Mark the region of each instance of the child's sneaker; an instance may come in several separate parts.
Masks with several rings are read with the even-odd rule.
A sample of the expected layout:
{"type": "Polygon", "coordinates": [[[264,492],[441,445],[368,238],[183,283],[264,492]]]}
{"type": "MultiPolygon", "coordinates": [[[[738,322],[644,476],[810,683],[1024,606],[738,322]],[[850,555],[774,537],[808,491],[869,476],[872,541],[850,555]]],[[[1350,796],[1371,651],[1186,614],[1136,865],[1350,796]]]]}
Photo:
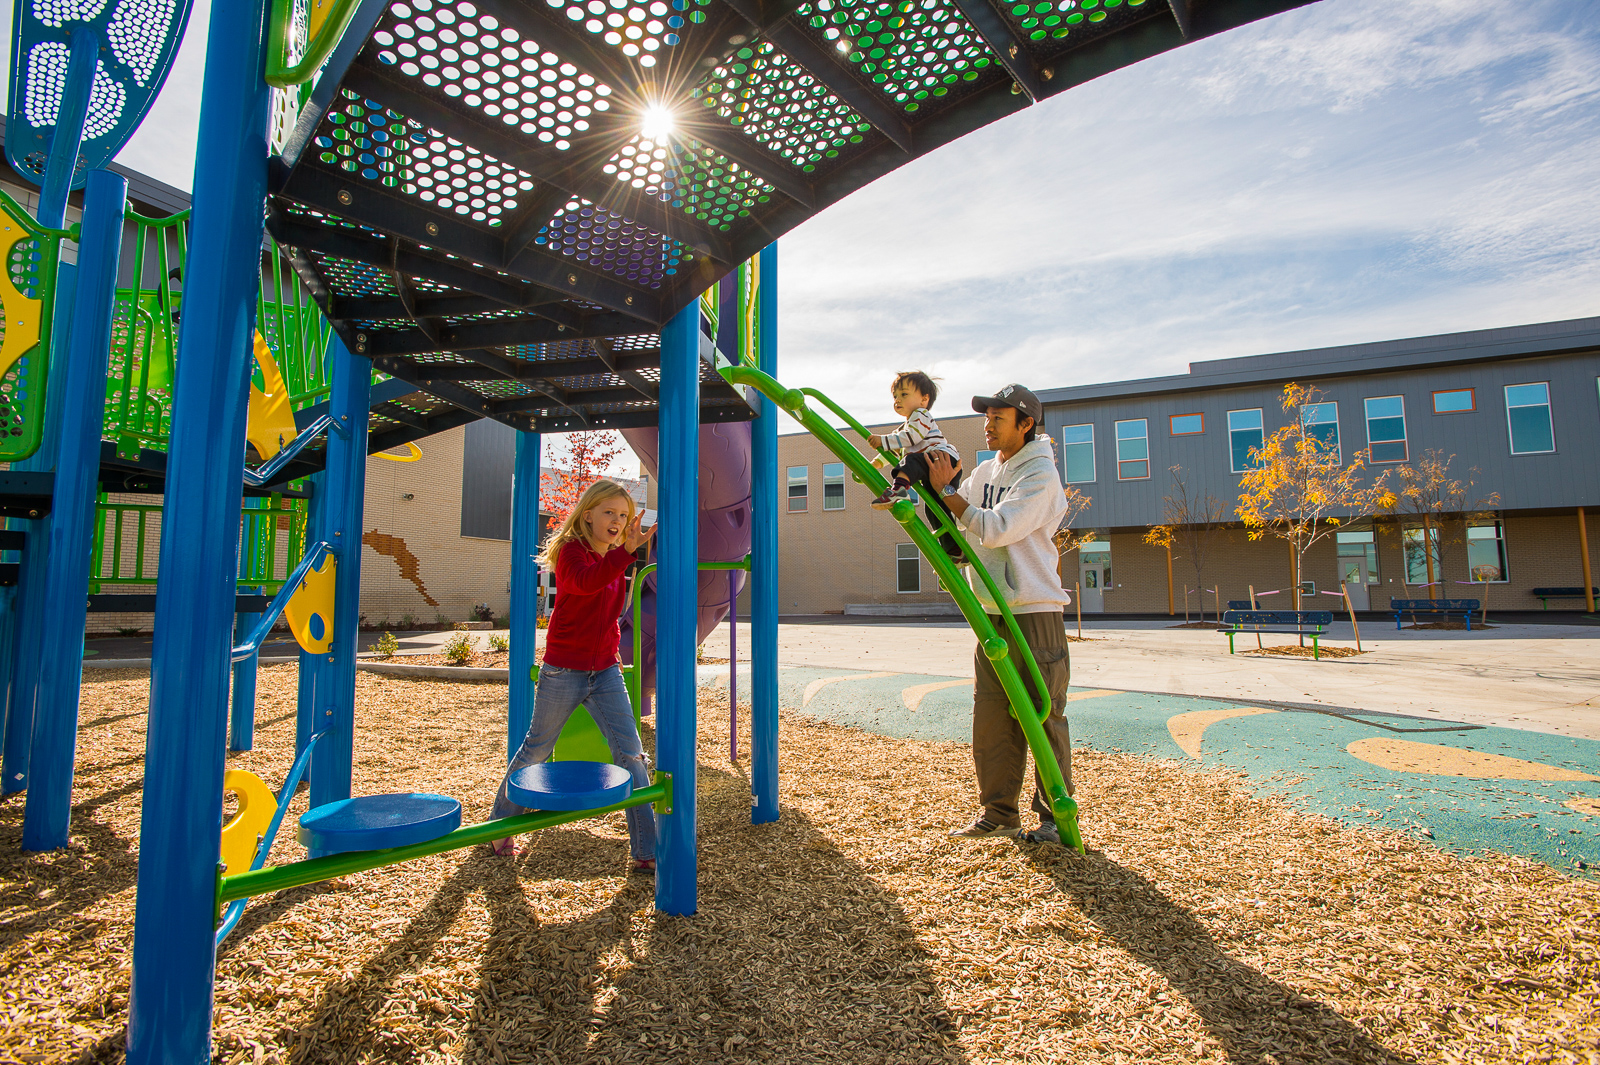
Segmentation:
{"type": "Polygon", "coordinates": [[[871,506],[876,509],[886,510],[891,509],[896,502],[910,499],[910,492],[909,487],[890,485],[877,497],[871,501],[871,506]]]}

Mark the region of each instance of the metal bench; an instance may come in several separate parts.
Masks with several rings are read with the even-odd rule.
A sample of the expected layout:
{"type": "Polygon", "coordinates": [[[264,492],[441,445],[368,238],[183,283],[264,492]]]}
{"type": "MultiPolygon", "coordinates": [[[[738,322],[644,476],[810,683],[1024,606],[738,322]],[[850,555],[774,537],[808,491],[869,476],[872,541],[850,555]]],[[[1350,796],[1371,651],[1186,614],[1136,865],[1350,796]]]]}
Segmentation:
{"type": "Polygon", "coordinates": [[[1234,654],[1234,635],[1242,633],[1280,633],[1311,637],[1313,641],[1313,658],[1320,661],[1319,639],[1333,622],[1333,615],[1331,611],[1257,610],[1230,610],[1223,614],[1223,628],[1216,631],[1228,636],[1230,653],[1234,654]]]}
{"type": "MultiPolygon", "coordinates": [[[[1587,600],[1584,589],[1580,586],[1570,587],[1545,587],[1532,589],[1531,595],[1541,599],[1543,609],[1548,610],[1548,600],[1553,599],[1582,599],[1587,600]]],[[[1594,597],[1600,598],[1600,588],[1595,588],[1591,590],[1594,597]]]]}
{"type": "Polygon", "coordinates": [[[1480,611],[1480,601],[1476,599],[1391,599],[1390,609],[1394,611],[1397,631],[1401,628],[1401,615],[1408,613],[1414,615],[1423,614],[1447,618],[1459,615],[1465,618],[1467,631],[1471,631],[1472,624],[1471,619],[1474,611],[1480,611]]]}

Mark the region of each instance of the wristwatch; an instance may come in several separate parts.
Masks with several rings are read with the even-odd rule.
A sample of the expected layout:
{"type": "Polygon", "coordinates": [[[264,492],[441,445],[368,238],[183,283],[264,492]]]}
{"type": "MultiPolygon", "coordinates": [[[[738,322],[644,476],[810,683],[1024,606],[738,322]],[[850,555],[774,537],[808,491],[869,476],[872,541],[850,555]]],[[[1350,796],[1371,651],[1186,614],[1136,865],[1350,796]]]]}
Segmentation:
{"type": "Polygon", "coordinates": [[[957,494],[957,486],[953,483],[948,483],[940,489],[940,496],[943,498],[948,498],[957,494]]]}

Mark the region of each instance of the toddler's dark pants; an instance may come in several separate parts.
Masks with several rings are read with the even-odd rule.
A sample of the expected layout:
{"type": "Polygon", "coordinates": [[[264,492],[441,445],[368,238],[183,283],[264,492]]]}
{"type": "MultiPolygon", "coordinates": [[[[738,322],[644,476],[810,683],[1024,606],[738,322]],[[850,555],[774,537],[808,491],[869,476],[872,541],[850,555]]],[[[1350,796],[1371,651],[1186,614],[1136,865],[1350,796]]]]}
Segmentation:
{"type": "MultiPolygon", "coordinates": [[[[937,528],[941,519],[935,516],[933,508],[937,506],[938,510],[948,516],[948,509],[929,481],[929,466],[924,453],[909,453],[903,457],[902,464],[891,471],[898,477],[903,477],[915,487],[925,500],[930,526],[937,528]]],[[[946,533],[939,538],[941,545],[952,560],[959,562],[964,558],[953,538],[946,533]]],[[[952,484],[959,487],[962,477],[962,470],[958,459],[952,484]]]]}

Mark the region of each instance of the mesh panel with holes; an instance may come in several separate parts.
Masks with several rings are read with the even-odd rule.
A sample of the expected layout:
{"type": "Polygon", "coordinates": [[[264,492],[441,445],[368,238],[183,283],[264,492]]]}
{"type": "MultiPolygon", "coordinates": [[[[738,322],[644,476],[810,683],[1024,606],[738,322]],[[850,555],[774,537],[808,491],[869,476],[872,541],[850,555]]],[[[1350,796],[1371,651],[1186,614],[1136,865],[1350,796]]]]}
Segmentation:
{"type": "Polygon", "coordinates": [[[607,110],[612,89],[538,44],[468,3],[448,5],[428,0],[408,0],[391,4],[373,35],[379,62],[392,67],[514,129],[563,151],[570,147],[570,137],[588,129],[595,113],[607,110]]]}
{"type": "Polygon", "coordinates": [[[838,55],[856,67],[892,101],[912,113],[974,81],[994,63],[991,52],[950,0],[809,0],[796,10],[796,20],[806,23],[838,55]]]}
{"type": "Polygon", "coordinates": [[[680,265],[693,260],[694,255],[685,245],[619,215],[601,209],[588,200],[576,198],[565,204],[535,238],[535,243],[592,266],[652,289],[659,289],[664,278],[678,273],[680,265]]]}
{"type": "Polygon", "coordinates": [[[745,134],[807,172],[814,171],[819,160],[836,157],[851,145],[861,143],[869,126],[854,110],[768,42],[757,42],[741,48],[715,69],[710,79],[695,92],[701,103],[745,134]]]}
{"type": "MultiPolygon", "coordinates": [[[[31,345],[0,375],[0,462],[26,458],[37,450],[42,439],[50,321],[45,315],[31,345]]],[[[53,301],[55,243],[24,235],[24,239],[15,240],[5,252],[5,266],[11,283],[26,299],[53,301]]],[[[22,329],[0,313],[0,339],[11,328],[22,329]]],[[[14,221],[9,229],[16,236],[17,228],[14,221]]]]}
{"type": "Polygon", "coordinates": [[[312,143],[319,159],[346,172],[415,197],[431,205],[494,227],[518,207],[518,198],[535,187],[532,176],[347,90],[341,90],[312,143]]]}
{"type": "Polygon", "coordinates": [[[341,296],[351,298],[379,296],[388,297],[399,297],[390,273],[366,263],[327,256],[317,252],[308,252],[309,257],[331,289],[341,296]]]}
{"type": "MultiPolygon", "coordinates": [[[[564,14],[567,18],[647,68],[655,66],[659,49],[678,45],[685,18],[679,12],[690,6],[681,0],[672,4],[655,0],[545,0],[549,7],[564,14]]],[[[702,16],[691,20],[697,22],[705,20],[702,16]]]]}
{"type": "Polygon", "coordinates": [[[998,5],[1031,42],[1065,42],[1074,46],[1093,37],[1112,32],[1145,15],[1146,0],[1042,0],[1038,2],[1002,3],[998,5]]]}
{"type": "Polygon", "coordinates": [[[771,186],[715,151],[692,140],[659,143],[637,135],[606,162],[604,172],[642,192],[680,209],[719,230],[727,230],[736,218],[749,215],[751,206],[770,200],[771,186]]]}

